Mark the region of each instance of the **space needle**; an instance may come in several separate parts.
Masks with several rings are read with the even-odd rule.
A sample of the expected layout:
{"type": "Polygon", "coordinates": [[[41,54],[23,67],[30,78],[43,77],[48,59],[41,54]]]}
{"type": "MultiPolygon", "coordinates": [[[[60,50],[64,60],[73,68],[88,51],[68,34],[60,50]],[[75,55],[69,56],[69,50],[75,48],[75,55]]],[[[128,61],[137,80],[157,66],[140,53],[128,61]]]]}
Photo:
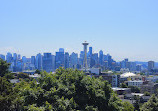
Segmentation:
{"type": "Polygon", "coordinates": [[[83,68],[85,71],[86,73],[87,71],[87,67],[88,69],[87,62],[87,46],[90,44],[86,42],[88,41],[86,41],[83,43],[82,44],[84,47],[84,55],[83,68]]]}

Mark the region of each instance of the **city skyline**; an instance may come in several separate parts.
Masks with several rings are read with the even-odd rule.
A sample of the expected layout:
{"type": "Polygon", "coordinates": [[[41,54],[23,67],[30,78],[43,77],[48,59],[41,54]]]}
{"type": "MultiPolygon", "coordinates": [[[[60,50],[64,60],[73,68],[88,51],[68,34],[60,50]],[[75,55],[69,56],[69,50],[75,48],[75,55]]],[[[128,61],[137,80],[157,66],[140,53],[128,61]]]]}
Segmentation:
{"type": "MultiPolygon", "coordinates": [[[[20,51],[12,47],[8,47],[8,49],[7,47],[5,52],[3,49],[3,52],[0,48],[0,54],[5,55],[7,55],[7,53],[12,53],[12,54],[16,53],[22,55],[20,56],[25,56],[26,58],[30,58],[31,56],[35,56],[39,53],[42,54],[47,53],[51,53],[52,55],[56,55],[54,54],[61,48],[59,47],[58,49],[54,49],[54,51],[45,51],[37,52],[37,51],[32,54],[34,55],[24,53],[20,53],[20,51]],[[9,50],[11,51],[8,51],[9,50]]],[[[137,61],[144,62],[153,61],[158,62],[158,59],[157,61],[152,58],[150,59],[144,59],[146,60],[141,59],[137,59],[133,57],[119,57],[119,58],[115,55],[110,54],[111,53],[104,52],[105,51],[101,49],[97,51],[94,51],[95,50],[94,46],[93,49],[93,53],[98,53],[98,55],[100,51],[103,51],[106,56],[108,54],[112,55],[114,59],[118,62],[119,62],[127,58],[131,61],[137,61]]],[[[75,53],[80,54],[81,51],[83,51],[83,46],[82,49],[77,51],[76,51],[72,49],[73,50],[66,48],[64,48],[64,51],[69,53],[70,54],[75,53]]],[[[93,46],[89,46],[88,48],[91,47],[93,46]]]]}
{"type": "Polygon", "coordinates": [[[124,0],[118,1],[117,0],[111,1],[106,1],[102,0],[98,1],[90,0],[71,1],[73,0],[63,1],[65,0],[57,1],[53,1],[49,0],[45,2],[41,0],[37,0],[31,1],[32,0],[22,1],[18,0],[14,1],[0,1],[0,25],[0,54],[5,54],[8,52],[15,52],[20,54],[29,57],[38,53],[51,52],[53,55],[59,48],[63,47],[67,52],[71,53],[73,52],[78,53],[83,49],[81,43],[86,40],[93,47],[94,51],[98,53],[101,49],[105,54],[109,53],[115,60],[120,61],[124,59],[124,58],[128,58],[132,61],[158,61],[158,52],[154,49],[158,49],[157,40],[158,42],[158,32],[157,34],[158,26],[158,13],[157,15],[158,7],[157,8],[158,1],[156,0],[151,1],[145,0],[138,0],[128,1],[124,0]]]}

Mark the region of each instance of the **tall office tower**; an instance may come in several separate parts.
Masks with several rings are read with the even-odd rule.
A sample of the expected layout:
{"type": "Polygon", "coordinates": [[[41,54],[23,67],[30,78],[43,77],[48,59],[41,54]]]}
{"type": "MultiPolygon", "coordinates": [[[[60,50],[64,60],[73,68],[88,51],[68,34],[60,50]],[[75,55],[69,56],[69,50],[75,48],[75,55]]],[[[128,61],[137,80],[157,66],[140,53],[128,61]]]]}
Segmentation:
{"type": "Polygon", "coordinates": [[[45,70],[47,72],[53,72],[53,62],[51,53],[44,53],[43,60],[43,70],[45,70]]]}
{"type": "Polygon", "coordinates": [[[84,51],[81,51],[80,54],[79,63],[81,66],[82,68],[83,64],[84,56],[84,51]]]}
{"type": "Polygon", "coordinates": [[[16,72],[17,70],[17,65],[18,57],[16,53],[14,53],[13,56],[13,72],[16,72]]]}
{"type": "Polygon", "coordinates": [[[108,67],[111,68],[112,66],[112,61],[113,63],[112,57],[112,55],[111,57],[108,53],[107,55],[108,59],[108,67]]]}
{"type": "Polygon", "coordinates": [[[18,72],[22,72],[23,66],[22,60],[18,60],[17,63],[17,67],[16,71],[18,72]]]}
{"type": "Polygon", "coordinates": [[[63,50],[61,51],[60,49],[60,52],[56,52],[55,61],[55,67],[56,69],[60,67],[64,67],[64,54],[63,50]]]}
{"type": "Polygon", "coordinates": [[[65,69],[68,68],[69,68],[69,53],[67,52],[65,52],[65,61],[64,65],[65,69]]]}
{"type": "Polygon", "coordinates": [[[128,58],[124,59],[125,64],[125,68],[130,68],[128,58]]]}
{"type": "Polygon", "coordinates": [[[22,55],[18,54],[18,60],[21,60],[21,56],[22,55]]]}
{"type": "Polygon", "coordinates": [[[64,48],[59,48],[59,52],[63,52],[64,54],[64,48]]]}
{"type": "Polygon", "coordinates": [[[53,73],[55,70],[55,55],[52,55],[52,61],[53,69],[53,73]]]}
{"type": "Polygon", "coordinates": [[[0,54],[0,58],[4,60],[5,60],[5,55],[0,54]]]}
{"type": "Polygon", "coordinates": [[[129,70],[132,71],[136,71],[136,63],[134,62],[128,62],[129,64],[129,70]]]}
{"type": "Polygon", "coordinates": [[[35,56],[31,56],[31,63],[34,67],[36,62],[35,56]]]}
{"type": "Polygon", "coordinates": [[[42,66],[42,55],[40,53],[36,55],[36,69],[42,70],[43,69],[42,66]]]}
{"type": "Polygon", "coordinates": [[[16,53],[14,53],[13,55],[13,59],[15,62],[18,58],[16,53]]]}
{"type": "Polygon", "coordinates": [[[103,61],[108,61],[108,56],[107,55],[103,55],[103,61]]]}
{"type": "Polygon", "coordinates": [[[75,69],[78,63],[78,54],[73,52],[70,56],[70,67],[74,69],[75,69]]]}
{"type": "Polygon", "coordinates": [[[148,61],[148,69],[149,73],[153,68],[154,70],[155,64],[155,62],[153,61],[148,61]]]}
{"type": "Polygon", "coordinates": [[[99,64],[102,65],[103,65],[103,51],[101,49],[99,52],[99,64]]]}
{"type": "Polygon", "coordinates": [[[89,55],[91,58],[92,54],[92,47],[89,47],[89,55]]]}
{"type": "Polygon", "coordinates": [[[27,63],[27,59],[24,55],[22,58],[22,62],[25,63],[27,63]]]}
{"type": "Polygon", "coordinates": [[[98,65],[99,61],[97,60],[99,60],[98,55],[98,53],[94,53],[92,56],[92,58],[95,62],[95,65],[98,65]]]}
{"type": "Polygon", "coordinates": [[[6,56],[6,61],[9,63],[13,62],[12,61],[12,54],[8,52],[6,56]]]}
{"type": "Polygon", "coordinates": [[[85,70],[86,73],[88,67],[87,64],[87,47],[89,43],[87,43],[86,41],[83,43],[82,44],[84,47],[84,56],[83,67],[85,70]]]}
{"type": "Polygon", "coordinates": [[[143,67],[139,64],[137,65],[136,66],[136,71],[141,71],[141,67],[143,67]]]}

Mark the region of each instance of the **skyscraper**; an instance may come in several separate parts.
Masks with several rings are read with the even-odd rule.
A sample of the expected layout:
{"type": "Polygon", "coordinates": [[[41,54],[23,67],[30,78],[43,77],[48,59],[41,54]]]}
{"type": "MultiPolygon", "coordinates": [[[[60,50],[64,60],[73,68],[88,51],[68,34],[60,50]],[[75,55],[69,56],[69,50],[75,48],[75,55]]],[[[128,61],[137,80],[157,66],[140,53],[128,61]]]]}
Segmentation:
{"type": "Polygon", "coordinates": [[[59,48],[59,52],[63,52],[64,54],[64,48],[59,48]]]}
{"type": "Polygon", "coordinates": [[[92,47],[89,47],[89,55],[91,58],[92,54],[92,47]]]}
{"type": "Polygon", "coordinates": [[[53,72],[53,64],[52,57],[51,53],[44,53],[43,60],[43,70],[45,70],[47,72],[53,72]]]}
{"type": "Polygon", "coordinates": [[[52,55],[52,61],[53,69],[53,73],[55,70],[55,55],[52,55]]]}
{"type": "Polygon", "coordinates": [[[42,55],[40,53],[36,55],[36,69],[42,70],[42,55]]]}
{"type": "Polygon", "coordinates": [[[12,54],[8,52],[6,56],[6,61],[9,63],[13,62],[12,61],[12,54]]]}
{"type": "Polygon", "coordinates": [[[155,66],[155,62],[153,61],[148,61],[148,71],[150,72],[155,66]]]}
{"type": "Polygon", "coordinates": [[[72,68],[76,68],[78,61],[78,54],[73,52],[70,56],[70,67],[72,68]]]}
{"type": "Polygon", "coordinates": [[[31,64],[35,66],[36,61],[35,56],[31,56],[31,64]]]}
{"type": "Polygon", "coordinates": [[[63,49],[61,52],[61,50],[58,52],[56,52],[55,61],[55,65],[56,69],[60,67],[64,67],[64,54],[63,49]]]}
{"type": "Polygon", "coordinates": [[[102,65],[103,65],[103,51],[101,49],[99,52],[99,64],[102,65]]]}
{"type": "Polygon", "coordinates": [[[65,61],[64,65],[65,69],[68,68],[69,68],[69,53],[67,52],[65,52],[65,61]]]}

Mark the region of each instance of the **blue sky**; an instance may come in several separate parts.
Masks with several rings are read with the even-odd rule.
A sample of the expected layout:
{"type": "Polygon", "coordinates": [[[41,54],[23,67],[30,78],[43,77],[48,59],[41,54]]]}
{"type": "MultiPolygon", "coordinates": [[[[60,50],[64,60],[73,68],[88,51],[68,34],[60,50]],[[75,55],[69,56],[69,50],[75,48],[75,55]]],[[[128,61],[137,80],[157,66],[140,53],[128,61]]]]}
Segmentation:
{"type": "Polygon", "coordinates": [[[124,58],[128,58],[133,61],[137,60],[140,61],[144,61],[153,60],[158,61],[158,0],[0,0],[0,53],[5,55],[7,51],[19,53],[28,57],[35,55],[40,52],[50,52],[54,53],[56,51],[61,47],[65,48],[69,52],[78,52],[83,49],[81,42],[85,41],[85,40],[89,42],[92,47],[94,52],[98,52],[101,48],[105,54],[110,53],[115,60],[121,60],[124,58]]]}

